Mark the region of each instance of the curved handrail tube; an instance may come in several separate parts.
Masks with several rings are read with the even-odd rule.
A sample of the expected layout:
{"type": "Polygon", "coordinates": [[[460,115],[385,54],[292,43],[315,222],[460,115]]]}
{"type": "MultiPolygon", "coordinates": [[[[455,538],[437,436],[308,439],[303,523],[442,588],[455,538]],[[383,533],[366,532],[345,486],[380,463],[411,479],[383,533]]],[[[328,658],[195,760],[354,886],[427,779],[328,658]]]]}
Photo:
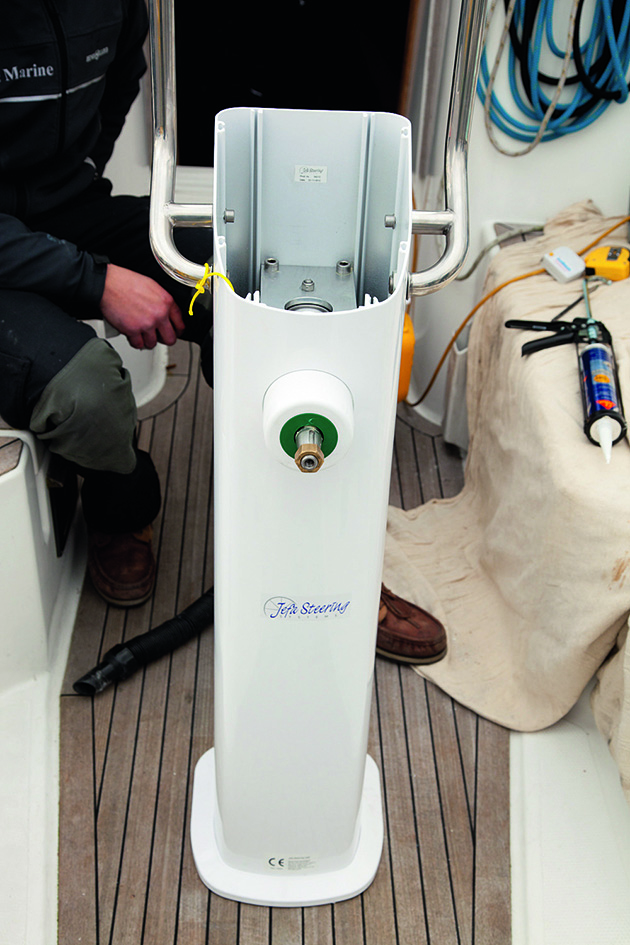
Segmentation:
{"type": "Polygon", "coordinates": [[[153,123],[154,134],[150,211],[150,235],[153,252],[161,266],[176,280],[194,286],[204,275],[204,267],[189,260],[179,253],[174,242],[173,231],[175,226],[212,226],[212,207],[208,205],[187,205],[173,203],[176,160],[174,15],[172,0],[150,0],[150,28],[153,123]]]}
{"type": "Polygon", "coordinates": [[[213,210],[212,205],[196,204],[173,203],[167,206],[168,213],[172,220],[177,222],[177,225],[191,227],[212,227],[213,223],[213,210]]]}
{"type": "Polygon", "coordinates": [[[454,216],[452,210],[436,211],[418,211],[414,210],[412,213],[412,233],[415,235],[425,235],[437,233],[444,234],[453,226],[454,216]]]}
{"type": "Polygon", "coordinates": [[[457,38],[445,148],[445,196],[446,212],[413,212],[412,227],[414,233],[442,232],[446,240],[445,252],[437,262],[425,271],[410,274],[410,294],[415,297],[432,293],[452,281],[463,264],[468,248],[468,204],[467,157],[468,139],[484,31],[486,0],[462,0],[457,38]]]}

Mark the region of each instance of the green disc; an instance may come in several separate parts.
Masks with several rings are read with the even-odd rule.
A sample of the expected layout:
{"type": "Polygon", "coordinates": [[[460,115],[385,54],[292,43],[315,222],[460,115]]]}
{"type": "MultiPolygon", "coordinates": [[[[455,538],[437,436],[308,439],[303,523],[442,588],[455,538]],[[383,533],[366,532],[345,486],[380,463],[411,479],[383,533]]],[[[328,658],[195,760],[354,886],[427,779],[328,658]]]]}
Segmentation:
{"type": "Polygon", "coordinates": [[[338,440],[338,434],[335,425],[327,418],[316,413],[302,413],[291,418],[284,424],[280,433],[280,443],[285,452],[291,457],[295,456],[296,448],[295,437],[298,431],[306,426],[316,427],[322,434],[323,440],[321,448],[324,456],[328,456],[336,447],[338,440]]]}

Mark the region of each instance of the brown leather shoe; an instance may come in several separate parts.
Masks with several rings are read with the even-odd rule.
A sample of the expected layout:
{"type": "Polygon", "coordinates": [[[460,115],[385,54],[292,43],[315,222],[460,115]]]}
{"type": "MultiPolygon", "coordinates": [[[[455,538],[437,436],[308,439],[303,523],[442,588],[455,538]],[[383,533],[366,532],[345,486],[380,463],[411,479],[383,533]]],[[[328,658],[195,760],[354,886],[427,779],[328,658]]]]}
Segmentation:
{"type": "Polygon", "coordinates": [[[109,603],[122,607],[138,606],[146,601],[152,594],[155,582],[156,566],[151,546],[153,530],[150,524],[141,531],[133,533],[111,534],[93,531],[89,535],[88,568],[93,584],[100,595],[109,603]]]}
{"type": "Polygon", "coordinates": [[[392,660],[416,665],[436,662],[444,657],[447,647],[446,633],[442,624],[425,610],[398,597],[382,585],[376,648],[378,654],[392,660]]]}

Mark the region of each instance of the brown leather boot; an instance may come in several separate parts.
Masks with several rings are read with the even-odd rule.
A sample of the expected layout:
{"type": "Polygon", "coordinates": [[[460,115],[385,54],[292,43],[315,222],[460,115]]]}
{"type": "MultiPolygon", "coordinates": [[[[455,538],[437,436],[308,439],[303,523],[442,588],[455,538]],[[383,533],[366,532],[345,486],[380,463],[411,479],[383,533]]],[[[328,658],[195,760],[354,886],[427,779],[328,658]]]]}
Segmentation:
{"type": "Polygon", "coordinates": [[[137,606],[145,602],[152,594],[155,582],[156,566],[151,546],[153,527],[149,525],[139,532],[110,534],[91,530],[89,535],[88,568],[94,587],[107,602],[122,607],[137,606]]]}
{"type": "Polygon", "coordinates": [[[447,648],[446,632],[442,624],[425,610],[398,597],[382,585],[376,648],[378,654],[392,660],[416,665],[433,663],[443,658],[447,648]]]}

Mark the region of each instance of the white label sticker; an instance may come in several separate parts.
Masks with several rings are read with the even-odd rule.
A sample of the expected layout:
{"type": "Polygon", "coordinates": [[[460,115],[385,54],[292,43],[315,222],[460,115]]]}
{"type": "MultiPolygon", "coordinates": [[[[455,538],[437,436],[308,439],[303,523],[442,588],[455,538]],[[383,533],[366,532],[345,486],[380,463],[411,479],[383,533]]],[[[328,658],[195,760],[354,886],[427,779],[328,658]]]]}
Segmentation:
{"type": "Polygon", "coordinates": [[[287,859],[287,867],[289,870],[298,871],[315,868],[317,862],[311,857],[305,856],[303,857],[291,857],[287,859]]]}
{"type": "Polygon", "coordinates": [[[295,165],[295,182],[302,182],[324,184],[327,182],[327,166],[317,165],[295,165]]]}

